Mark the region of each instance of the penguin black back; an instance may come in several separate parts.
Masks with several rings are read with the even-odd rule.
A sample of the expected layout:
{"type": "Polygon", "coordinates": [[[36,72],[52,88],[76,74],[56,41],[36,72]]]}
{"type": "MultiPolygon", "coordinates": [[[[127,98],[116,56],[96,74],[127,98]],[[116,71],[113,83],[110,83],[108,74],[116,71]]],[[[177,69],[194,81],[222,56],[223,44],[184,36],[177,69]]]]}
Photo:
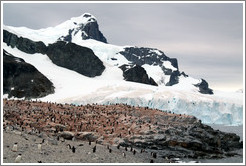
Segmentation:
{"type": "Polygon", "coordinates": [[[75,153],[76,148],[73,146],[72,148],[72,152],[75,153]]]}
{"type": "Polygon", "coordinates": [[[136,154],[136,150],[134,149],[133,151],[133,155],[135,155],[136,154]]]}
{"type": "Polygon", "coordinates": [[[97,152],[96,151],[96,146],[94,146],[93,149],[93,153],[97,152]]]}
{"type": "Polygon", "coordinates": [[[153,156],[152,154],[153,158],[157,158],[157,153],[155,152],[153,152],[153,156]]]}

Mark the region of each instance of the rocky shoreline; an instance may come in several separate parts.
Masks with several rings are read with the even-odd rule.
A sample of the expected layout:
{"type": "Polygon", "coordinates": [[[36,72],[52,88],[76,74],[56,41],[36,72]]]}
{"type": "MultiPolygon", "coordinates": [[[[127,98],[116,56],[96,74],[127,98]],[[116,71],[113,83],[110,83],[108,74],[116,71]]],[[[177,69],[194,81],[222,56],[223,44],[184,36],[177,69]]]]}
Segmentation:
{"type": "Polygon", "coordinates": [[[38,159],[30,158],[28,154],[23,162],[35,162],[39,161],[52,163],[57,162],[88,163],[92,162],[103,163],[125,163],[129,162],[134,163],[143,163],[158,162],[163,163],[178,162],[177,158],[204,159],[216,159],[240,155],[232,151],[243,148],[243,143],[237,135],[233,133],[227,133],[212,129],[210,126],[202,124],[200,120],[193,116],[171,113],[145,107],[133,107],[125,104],[107,105],[85,105],[77,106],[69,104],[60,104],[36,101],[14,100],[3,100],[3,131],[4,145],[3,162],[14,162],[17,153],[10,152],[15,140],[22,148],[20,152],[25,154],[28,149],[36,147],[38,143],[43,140],[44,144],[43,149],[37,153],[38,159]],[[101,149],[103,153],[93,153],[93,146],[97,149],[101,149]],[[95,160],[85,155],[91,155],[100,154],[95,160]],[[71,156],[63,160],[64,153],[71,156]],[[12,142],[7,138],[13,138],[12,142]],[[71,149],[66,145],[70,144],[71,149]],[[76,149],[75,153],[72,152],[76,149]]]}

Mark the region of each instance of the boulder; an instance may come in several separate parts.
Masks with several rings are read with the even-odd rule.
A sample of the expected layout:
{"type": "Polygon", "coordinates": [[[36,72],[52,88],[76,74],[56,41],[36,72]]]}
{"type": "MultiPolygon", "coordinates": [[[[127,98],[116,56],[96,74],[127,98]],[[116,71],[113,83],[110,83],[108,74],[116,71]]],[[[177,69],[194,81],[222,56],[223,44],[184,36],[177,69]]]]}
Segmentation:
{"type": "Polygon", "coordinates": [[[59,136],[65,138],[63,139],[72,140],[73,136],[74,138],[74,133],[72,132],[66,131],[64,131],[60,133],[59,136]]]}
{"type": "Polygon", "coordinates": [[[92,141],[92,142],[96,141],[99,137],[99,134],[95,132],[78,132],[77,134],[76,132],[75,138],[79,140],[88,141],[92,141]]]}

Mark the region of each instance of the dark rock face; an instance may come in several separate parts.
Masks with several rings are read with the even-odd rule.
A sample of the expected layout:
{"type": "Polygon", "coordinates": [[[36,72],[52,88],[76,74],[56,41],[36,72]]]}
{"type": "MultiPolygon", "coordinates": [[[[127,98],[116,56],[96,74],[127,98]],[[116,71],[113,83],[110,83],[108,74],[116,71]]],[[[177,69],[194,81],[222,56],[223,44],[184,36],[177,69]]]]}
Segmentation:
{"type": "MultiPolygon", "coordinates": [[[[163,52],[157,49],[141,47],[126,47],[125,50],[120,52],[127,60],[132,62],[132,64],[136,64],[140,66],[144,65],[145,64],[153,65],[157,65],[161,67],[163,72],[166,74],[164,75],[170,75],[170,80],[166,84],[166,86],[171,86],[179,83],[179,78],[181,75],[185,77],[189,76],[183,72],[180,73],[179,69],[178,68],[178,63],[176,58],[170,58],[166,56],[163,52]],[[168,68],[165,68],[165,66],[163,66],[163,61],[169,61],[172,65],[174,67],[178,69],[174,71],[168,68]]],[[[209,88],[208,87],[208,83],[204,80],[202,78],[202,82],[199,84],[193,86],[199,87],[199,92],[205,94],[213,94],[213,90],[209,88]]]]}
{"type": "MultiPolygon", "coordinates": [[[[90,18],[86,24],[80,24],[80,27],[71,29],[69,30],[67,35],[65,36],[60,37],[59,40],[64,41],[66,41],[71,42],[72,40],[73,34],[77,34],[80,31],[82,31],[81,36],[81,40],[92,39],[106,43],[107,43],[107,41],[106,39],[99,29],[99,26],[95,18],[90,18]]],[[[85,15],[82,17],[88,18],[92,16],[89,14],[83,14],[85,15]]],[[[80,23],[75,23],[73,24],[77,25],[80,23]]]]}
{"type": "Polygon", "coordinates": [[[178,68],[178,63],[176,58],[170,58],[165,55],[162,51],[155,49],[151,48],[139,47],[141,48],[135,47],[126,47],[124,51],[120,52],[126,59],[130,61],[134,64],[141,66],[145,64],[153,65],[157,65],[161,67],[163,71],[166,75],[171,75],[169,83],[167,83],[167,86],[171,86],[175,84],[179,83],[178,75],[179,77],[180,75],[178,68]],[[177,69],[176,71],[172,71],[172,70],[163,66],[163,61],[170,61],[171,64],[177,69]]]}
{"type": "Polygon", "coordinates": [[[45,53],[47,48],[46,47],[44,43],[40,41],[39,42],[35,42],[29,39],[21,37],[19,37],[16,35],[5,30],[3,30],[3,43],[4,41],[7,45],[12,47],[12,48],[16,47],[20,50],[26,53],[32,54],[37,53],[45,53]]]}
{"type": "Polygon", "coordinates": [[[151,77],[149,78],[144,68],[138,65],[136,65],[132,67],[129,65],[121,65],[123,66],[118,67],[122,69],[124,78],[127,81],[129,81],[141,83],[152,85],[158,86],[157,84],[151,77]]]}
{"type": "MultiPolygon", "coordinates": [[[[188,126],[176,126],[175,128],[171,127],[167,129],[162,130],[160,125],[158,128],[160,128],[155,132],[146,131],[140,135],[136,135],[129,137],[119,144],[123,146],[134,146],[142,149],[163,150],[165,151],[161,151],[163,157],[172,155],[172,157],[178,157],[201,158],[222,158],[227,156],[232,151],[238,149],[243,148],[243,141],[240,142],[240,137],[233,133],[227,133],[216,130],[207,125],[201,123],[195,118],[191,118],[188,122],[184,122],[192,125],[188,126]]],[[[182,123],[181,119],[176,119],[173,121],[178,121],[182,123]]]]}
{"type": "Polygon", "coordinates": [[[177,71],[172,72],[172,74],[171,74],[169,82],[165,85],[167,86],[171,86],[176,84],[179,83],[179,79],[180,73],[177,69],[177,71]]]}
{"type": "Polygon", "coordinates": [[[47,54],[54,64],[58,65],[59,66],[64,67],[77,72],[81,74],[89,77],[93,77],[101,75],[105,68],[102,61],[96,56],[95,55],[91,49],[77,45],[73,43],[68,43],[61,41],[56,42],[58,43],[50,44],[49,46],[45,46],[45,44],[41,42],[35,42],[26,38],[19,37],[5,30],[4,31],[4,35],[3,40],[6,44],[11,46],[11,48],[16,47],[20,50],[26,53],[32,54],[37,53],[47,54]]]}
{"type": "Polygon", "coordinates": [[[140,66],[144,64],[155,65],[162,65],[163,62],[161,61],[170,61],[173,66],[178,69],[178,63],[176,58],[170,58],[165,55],[162,51],[156,49],[150,48],[140,47],[126,47],[124,51],[120,52],[127,60],[131,61],[135,64],[140,65],[140,66]],[[157,53],[155,52],[159,52],[159,54],[157,53]]]}
{"type": "Polygon", "coordinates": [[[22,98],[24,97],[28,99],[31,98],[38,98],[43,97],[49,94],[54,93],[54,88],[52,82],[51,82],[33,66],[25,62],[23,59],[15,57],[4,50],[3,53],[3,93],[5,94],[9,94],[8,98],[13,96],[18,98],[22,98]]]}
{"type": "Polygon", "coordinates": [[[91,22],[86,24],[83,28],[82,30],[88,35],[86,36],[82,36],[83,39],[94,39],[98,41],[100,41],[106,43],[107,43],[107,40],[106,39],[101,32],[100,30],[99,32],[99,27],[96,21],[95,22],[91,22]]]}
{"type": "Polygon", "coordinates": [[[207,94],[213,94],[213,90],[209,88],[209,86],[207,82],[203,79],[202,78],[202,82],[198,84],[194,85],[197,87],[199,87],[199,89],[200,93],[207,94]]]}
{"type": "Polygon", "coordinates": [[[61,41],[57,42],[48,46],[47,54],[54,64],[63,67],[73,70],[81,74],[89,77],[93,77],[101,75],[105,68],[102,61],[95,55],[91,49],[77,45],[73,43],[68,43],[61,41]]]}

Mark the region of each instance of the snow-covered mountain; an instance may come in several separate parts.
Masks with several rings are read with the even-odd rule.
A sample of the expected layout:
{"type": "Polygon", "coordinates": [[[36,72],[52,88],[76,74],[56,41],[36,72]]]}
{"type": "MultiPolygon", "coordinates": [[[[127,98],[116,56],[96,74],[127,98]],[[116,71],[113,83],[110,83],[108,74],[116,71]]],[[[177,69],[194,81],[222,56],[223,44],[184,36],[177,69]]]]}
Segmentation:
{"type": "MultiPolygon", "coordinates": [[[[57,26],[38,30],[34,30],[23,27],[19,27],[3,26],[4,31],[3,36],[3,48],[7,55],[11,55],[22,59],[28,64],[33,65],[36,69],[50,80],[55,88],[53,93],[39,99],[41,100],[68,103],[82,104],[91,103],[101,103],[105,104],[122,102],[133,105],[138,105],[152,107],[175,112],[195,115],[205,123],[230,124],[242,124],[243,120],[243,94],[237,93],[232,94],[219,92],[210,89],[207,82],[203,79],[196,79],[189,76],[183,72],[179,71],[177,59],[168,57],[159,49],[130,46],[119,46],[108,44],[106,39],[100,31],[96,18],[89,13],[85,13],[79,17],[75,17],[57,26]]],[[[26,91],[16,85],[10,83],[5,85],[9,91],[5,91],[5,98],[12,91],[26,91]]],[[[5,74],[4,79],[12,78],[14,74],[10,75],[5,74]]]]}

